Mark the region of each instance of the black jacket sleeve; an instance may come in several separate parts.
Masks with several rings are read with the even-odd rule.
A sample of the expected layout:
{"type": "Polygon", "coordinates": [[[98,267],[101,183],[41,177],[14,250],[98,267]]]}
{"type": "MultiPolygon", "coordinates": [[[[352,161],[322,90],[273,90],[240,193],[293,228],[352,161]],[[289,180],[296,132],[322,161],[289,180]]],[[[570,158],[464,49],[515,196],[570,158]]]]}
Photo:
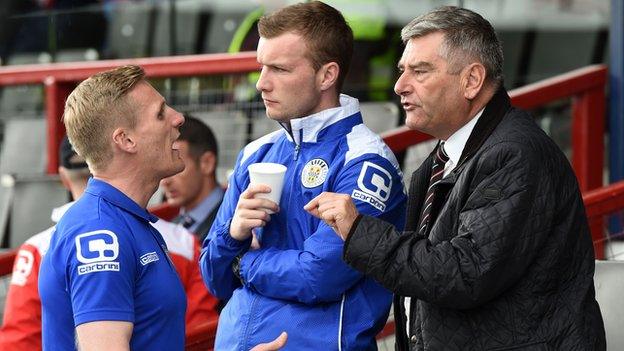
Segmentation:
{"type": "Polygon", "coordinates": [[[428,238],[421,236],[414,232],[398,232],[390,225],[374,218],[363,216],[352,231],[344,247],[344,258],[347,263],[375,279],[396,294],[414,297],[443,307],[462,309],[474,308],[498,296],[520,279],[545,240],[552,218],[553,206],[546,195],[553,192],[547,189],[553,185],[543,181],[542,173],[548,170],[539,165],[544,162],[536,151],[525,145],[514,143],[501,143],[484,151],[471,169],[465,171],[456,187],[469,187],[462,190],[454,189],[437,219],[428,238]],[[445,240],[435,240],[429,238],[445,238],[445,240]]]}

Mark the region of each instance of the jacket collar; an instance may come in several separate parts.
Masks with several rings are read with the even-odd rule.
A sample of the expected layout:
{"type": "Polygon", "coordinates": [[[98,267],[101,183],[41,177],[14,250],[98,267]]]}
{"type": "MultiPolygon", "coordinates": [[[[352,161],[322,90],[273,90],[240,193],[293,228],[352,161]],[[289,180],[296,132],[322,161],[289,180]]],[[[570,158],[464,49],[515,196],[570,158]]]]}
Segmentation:
{"type": "Polygon", "coordinates": [[[444,148],[449,158],[449,162],[453,165],[453,169],[457,164],[458,165],[463,151],[470,136],[473,130],[484,111],[486,107],[483,107],[474,117],[458,130],[453,133],[444,143],[444,148]]]}
{"type": "Polygon", "coordinates": [[[154,223],[159,219],[153,215],[115,187],[101,180],[93,178],[90,178],[87,185],[85,192],[95,196],[100,197],[113,204],[145,220],[154,223]]]}
{"type": "Polygon", "coordinates": [[[505,89],[501,85],[486,106],[482,116],[481,116],[467,141],[459,161],[458,166],[462,164],[476,153],[477,151],[498,125],[511,106],[510,99],[505,89]]]}
{"type": "MultiPolygon", "coordinates": [[[[347,133],[356,125],[362,123],[358,100],[345,94],[340,94],[340,106],[324,110],[306,117],[298,118],[290,120],[290,132],[286,133],[288,139],[298,145],[302,143],[313,143],[322,141],[324,139],[338,137],[347,133]]],[[[287,127],[283,125],[282,126],[288,131],[287,127]]]]}
{"type": "MultiPolygon", "coordinates": [[[[457,177],[468,160],[470,160],[483,144],[502,120],[506,113],[511,107],[511,102],[506,90],[501,86],[496,92],[487,104],[483,113],[472,131],[470,136],[467,141],[457,166],[453,170],[449,175],[441,180],[439,184],[442,185],[454,184],[457,177]]],[[[434,155],[437,146],[430,156],[434,155]]]]}

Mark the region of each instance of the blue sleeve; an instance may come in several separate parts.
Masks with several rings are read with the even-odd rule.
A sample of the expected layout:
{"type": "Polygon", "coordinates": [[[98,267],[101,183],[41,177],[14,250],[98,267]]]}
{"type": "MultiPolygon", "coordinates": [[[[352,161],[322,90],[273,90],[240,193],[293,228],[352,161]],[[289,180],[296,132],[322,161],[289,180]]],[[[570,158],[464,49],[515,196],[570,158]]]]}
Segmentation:
{"type": "MultiPolygon", "coordinates": [[[[281,250],[274,248],[263,248],[245,253],[241,261],[240,271],[245,284],[265,296],[312,304],[322,302],[338,301],[344,292],[350,288],[362,278],[362,274],[349,267],[342,259],[343,242],[335,232],[323,222],[319,221],[316,231],[305,240],[303,250],[281,250]]],[[[350,162],[337,174],[332,187],[326,191],[349,194],[354,198],[354,202],[359,212],[387,220],[399,229],[403,227],[405,204],[406,197],[404,191],[401,174],[389,161],[375,154],[367,154],[350,162]]],[[[302,208],[299,216],[310,216],[302,208]]]]}
{"type": "Polygon", "coordinates": [[[239,279],[233,274],[232,265],[234,258],[248,250],[251,244],[251,239],[243,241],[239,241],[231,237],[229,233],[231,219],[233,215],[241,192],[240,185],[244,180],[240,178],[244,176],[235,171],[230,178],[229,186],[225,194],[221,205],[214,222],[204,242],[200,256],[200,268],[203,279],[210,292],[219,299],[229,299],[235,289],[241,286],[239,279]]]}
{"type": "Polygon", "coordinates": [[[108,226],[96,227],[87,226],[66,237],[63,250],[67,273],[66,290],[70,292],[75,325],[96,321],[109,320],[134,322],[134,286],[136,275],[136,265],[137,259],[132,241],[132,233],[125,230],[108,226]]]}

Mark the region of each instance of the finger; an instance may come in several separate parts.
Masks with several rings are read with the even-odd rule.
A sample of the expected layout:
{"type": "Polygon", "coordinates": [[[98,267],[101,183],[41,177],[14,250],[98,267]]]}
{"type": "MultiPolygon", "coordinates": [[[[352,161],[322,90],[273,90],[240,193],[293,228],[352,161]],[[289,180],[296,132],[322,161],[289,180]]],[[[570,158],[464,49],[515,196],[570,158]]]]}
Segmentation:
{"type": "Polygon", "coordinates": [[[268,343],[263,343],[258,345],[251,349],[251,351],[274,351],[278,350],[284,346],[285,346],[287,339],[287,334],[286,332],[282,332],[279,337],[272,341],[268,343]]]}
{"type": "Polygon", "coordinates": [[[326,192],[322,192],[322,193],[318,195],[307,203],[303,208],[307,210],[312,208],[317,207],[321,204],[328,202],[331,202],[335,200],[336,196],[340,195],[336,193],[326,192]]]}
{"type": "Polygon", "coordinates": [[[304,210],[305,210],[309,213],[318,218],[320,218],[321,212],[320,208],[323,203],[324,203],[322,198],[317,197],[304,206],[304,210]]]}
{"type": "Polygon", "coordinates": [[[313,216],[320,219],[322,217],[320,217],[321,215],[316,206],[312,207],[312,206],[307,207],[309,208],[304,207],[305,210],[313,216]]]}
{"type": "Polygon", "coordinates": [[[277,349],[277,348],[281,348],[284,346],[285,346],[287,339],[287,334],[286,332],[282,332],[279,336],[279,337],[272,341],[273,342],[268,343],[268,345],[277,349]]]}
{"type": "Polygon", "coordinates": [[[246,190],[241,193],[240,198],[243,199],[253,199],[257,193],[270,193],[271,189],[268,185],[264,184],[250,184],[246,190]]]}
{"type": "Polygon", "coordinates": [[[304,207],[305,210],[308,211],[318,206],[322,198],[326,197],[327,192],[322,192],[322,193],[318,195],[307,203],[304,207]]]}
{"type": "Polygon", "coordinates": [[[329,226],[333,228],[335,225],[335,214],[333,210],[329,209],[323,211],[319,211],[319,218],[329,226]]]}
{"type": "Polygon", "coordinates": [[[333,209],[337,209],[338,208],[337,205],[339,204],[333,201],[329,201],[331,202],[326,202],[320,203],[317,209],[319,213],[323,214],[323,213],[333,209]]]}
{"type": "Polygon", "coordinates": [[[340,229],[339,222],[341,218],[342,214],[341,212],[335,209],[329,209],[323,213],[323,221],[339,236],[344,239],[344,236],[342,230],[340,229]]]}
{"type": "Polygon", "coordinates": [[[259,219],[244,219],[243,221],[242,219],[241,225],[245,228],[253,229],[254,228],[264,227],[265,226],[267,221],[266,221],[259,219]]]}
{"type": "Polygon", "coordinates": [[[252,229],[252,238],[251,249],[254,250],[255,250],[260,248],[260,243],[257,236],[256,235],[252,229]]]}
{"type": "Polygon", "coordinates": [[[335,209],[328,209],[324,211],[320,211],[321,213],[321,219],[327,223],[330,224],[330,223],[333,224],[336,220],[336,213],[335,209]]]}
{"type": "Polygon", "coordinates": [[[271,220],[270,215],[260,208],[261,209],[240,209],[235,212],[235,216],[239,218],[241,220],[261,220],[267,222],[271,220]]]}
{"type": "Polygon", "coordinates": [[[279,205],[271,200],[264,198],[255,198],[250,199],[240,199],[237,205],[237,208],[246,209],[263,209],[261,208],[273,210],[275,212],[279,212],[279,205]]]}
{"type": "Polygon", "coordinates": [[[320,219],[322,212],[329,208],[334,206],[336,197],[336,193],[323,192],[305,205],[304,208],[306,211],[320,219]]]}

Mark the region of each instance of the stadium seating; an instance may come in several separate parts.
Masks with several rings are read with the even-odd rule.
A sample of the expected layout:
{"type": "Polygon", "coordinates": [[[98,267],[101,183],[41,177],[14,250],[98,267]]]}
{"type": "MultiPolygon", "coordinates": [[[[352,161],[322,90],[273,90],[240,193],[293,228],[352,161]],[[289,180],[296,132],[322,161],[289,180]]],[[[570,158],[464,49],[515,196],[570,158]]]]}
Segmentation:
{"type": "Polygon", "coordinates": [[[108,27],[108,37],[107,57],[116,58],[146,57],[150,53],[151,45],[150,41],[153,31],[155,11],[153,4],[146,2],[134,3],[136,2],[117,2],[113,8],[108,27]]]}

